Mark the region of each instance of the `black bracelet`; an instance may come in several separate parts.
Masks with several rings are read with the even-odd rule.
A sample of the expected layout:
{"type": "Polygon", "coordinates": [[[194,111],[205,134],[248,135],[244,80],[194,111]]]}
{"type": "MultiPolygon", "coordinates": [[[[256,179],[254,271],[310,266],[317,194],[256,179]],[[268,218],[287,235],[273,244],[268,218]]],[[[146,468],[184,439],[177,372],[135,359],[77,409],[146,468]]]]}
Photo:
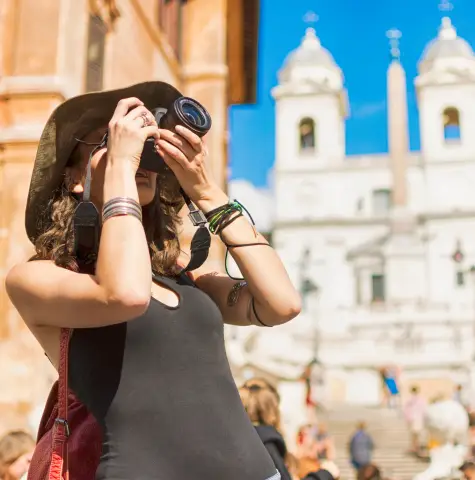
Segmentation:
{"type": "Polygon", "coordinates": [[[253,296],[251,298],[251,304],[253,313],[257,321],[258,322],[262,325],[261,326],[270,328],[271,326],[272,325],[268,325],[263,322],[262,321],[257,313],[255,305],[255,300],[253,296]]]}
{"type": "Polygon", "coordinates": [[[235,248],[247,247],[252,246],[269,246],[270,248],[270,244],[265,242],[255,242],[257,243],[238,244],[224,244],[228,249],[235,248]]]}
{"type": "Polygon", "coordinates": [[[223,217],[216,230],[216,234],[220,236],[223,230],[230,225],[239,218],[243,216],[242,212],[240,212],[236,215],[232,217],[232,214],[225,217],[223,217]]]}

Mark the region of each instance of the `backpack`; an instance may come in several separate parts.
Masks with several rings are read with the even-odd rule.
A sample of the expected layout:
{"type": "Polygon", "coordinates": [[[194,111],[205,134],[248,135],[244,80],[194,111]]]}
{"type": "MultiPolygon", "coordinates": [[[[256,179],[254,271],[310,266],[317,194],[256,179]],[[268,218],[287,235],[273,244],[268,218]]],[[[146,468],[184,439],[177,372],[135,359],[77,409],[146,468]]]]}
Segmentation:
{"type": "Polygon", "coordinates": [[[69,480],[69,478],[76,480],[94,480],[102,451],[102,432],[98,423],[88,410],[68,388],[68,360],[69,342],[71,333],[71,329],[61,329],[60,344],[59,378],[50,391],[38,430],[37,443],[30,465],[27,480],[69,480]]]}

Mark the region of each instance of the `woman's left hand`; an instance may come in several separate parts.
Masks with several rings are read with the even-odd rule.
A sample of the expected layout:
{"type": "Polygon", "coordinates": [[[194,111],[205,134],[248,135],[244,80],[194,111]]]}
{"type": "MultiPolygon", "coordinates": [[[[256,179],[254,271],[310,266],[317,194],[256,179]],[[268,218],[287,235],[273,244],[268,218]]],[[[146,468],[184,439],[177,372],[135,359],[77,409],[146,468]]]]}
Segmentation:
{"type": "Polygon", "coordinates": [[[185,127],[177,126],[175,132],[164,129],[160,129],[160,139],[158,142],[157,151],[163,157],[165,162],[175,175],[184,191],[197,206],[203,209],[202,205],[213,203],[214,197],[222,195],[227,199],[214,180],[211,173],[206,165],[206,148],[201,138],[185,127]]]}

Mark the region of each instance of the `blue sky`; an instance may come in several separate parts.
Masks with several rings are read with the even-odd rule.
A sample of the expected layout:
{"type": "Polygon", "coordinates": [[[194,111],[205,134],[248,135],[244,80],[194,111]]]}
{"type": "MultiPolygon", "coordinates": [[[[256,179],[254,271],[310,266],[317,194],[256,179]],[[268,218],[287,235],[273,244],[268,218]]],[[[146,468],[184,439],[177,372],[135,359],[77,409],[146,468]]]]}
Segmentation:
{"type": "MultiPolygon", "coordinates": [[[[417,63],[426,44],[436,36],[442,14],[438,8],[439,0],[260,0],[261,6],[258,70],[257,105],[231,107],[229,114],[231,134],[230,158],[232,179],[246,179],[258,186],[266,186],[269,170],[274,162],[274,103],[269,91],[277,82],[277,73],[288,53],[299,45],[306,28],[303,18],[308,11],[314,11],[319,17],[316,29],[324,47],[329,49],[344,73],[349,96],[351,117],[347,120],[346,142],[348,154],[387,152],[386,72],[389,60],[389,46],[385,34],[388,29],[395,27],[402,31],[401,47],[402,61],[407,73],[408,83],[408,100],[411,150],[419,150],[418,113],[413,81],[416,75],[417,63]]],[[[449,14],[459,34],[475,48],[475,0],[451,0],[454,8],[449,14]]]]}

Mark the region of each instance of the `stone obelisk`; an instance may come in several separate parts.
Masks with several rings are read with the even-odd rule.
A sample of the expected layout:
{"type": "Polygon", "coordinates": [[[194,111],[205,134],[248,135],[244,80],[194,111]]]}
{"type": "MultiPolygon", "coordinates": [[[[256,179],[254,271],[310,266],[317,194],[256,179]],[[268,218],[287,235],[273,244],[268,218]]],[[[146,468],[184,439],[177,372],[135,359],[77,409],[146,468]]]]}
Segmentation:
{"type": "Polygon", "coordinates": [[[388,69],[387,82],[388,126],[389,150],[392,178],[392,206],[389,226],[389,236],[385,250],[386,276],[386,296],[388,302],[404,304],[420,302],[425,296],[425,275],[423,245],[417,230],[417,219],[410,209],[408,201],[408,163],[409,149],[408,126],[407,87],[405,71],[400,61],[399,40],[402,34],[397,30],[392,30],[387,33],[391,43],[391,63],[388,69]]]}

